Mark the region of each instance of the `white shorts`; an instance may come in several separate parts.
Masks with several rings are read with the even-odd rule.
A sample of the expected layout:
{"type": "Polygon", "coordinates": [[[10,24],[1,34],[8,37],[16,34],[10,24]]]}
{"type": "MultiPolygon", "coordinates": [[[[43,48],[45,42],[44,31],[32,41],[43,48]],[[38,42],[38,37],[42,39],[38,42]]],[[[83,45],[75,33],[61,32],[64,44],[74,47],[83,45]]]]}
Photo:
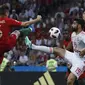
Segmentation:
{"type": "Polygon", "coordinates": [[[76,54],[66,50],[65,57],[66,60],[72,64],[72,66],[70,70],[78,79],[81,75],[81,73],[82,75],[85,69],[85,59],[83,59],[76,55],[76,54]]]}

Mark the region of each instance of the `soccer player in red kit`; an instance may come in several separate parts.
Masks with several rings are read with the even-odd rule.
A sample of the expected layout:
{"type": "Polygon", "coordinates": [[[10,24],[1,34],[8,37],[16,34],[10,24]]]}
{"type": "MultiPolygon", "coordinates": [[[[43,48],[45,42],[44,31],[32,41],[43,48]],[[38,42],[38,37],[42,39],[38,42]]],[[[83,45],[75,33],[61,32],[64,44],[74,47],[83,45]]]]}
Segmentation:
{"type": "Polygon", "coordinates": [[[35,23],[39,21],[41,21],[41,16],[38,15],[36,19],[30,21],[22,22],[12,19],[8,18],[9,11],[9,7],[8,9],[7,5],[3,4],[5,5],[1,5],[0,8],[0,65],[2,62],[4,53],[10,50],[15,46],[16,42],[17,39],[20,34],[20,32],[18,31],[14,31],[14,32],[10,34],[12,27],[19,26],[27,26],[31,24],[35,23]]]}

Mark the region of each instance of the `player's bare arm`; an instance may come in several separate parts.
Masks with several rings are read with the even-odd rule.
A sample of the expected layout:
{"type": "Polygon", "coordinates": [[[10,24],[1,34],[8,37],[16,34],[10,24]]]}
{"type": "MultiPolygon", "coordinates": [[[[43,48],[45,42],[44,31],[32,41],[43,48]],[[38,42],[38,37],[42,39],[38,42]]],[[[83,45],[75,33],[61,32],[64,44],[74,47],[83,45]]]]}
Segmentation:
{"type": "Polygon", "coordinates": [[[22,22],[21,26],[27,26],[31,24],[33,24],[39,21],[41,21],[42,18],[39,14],[36,19],[30,21],[22,22]]]}
{"type": "Polygon", "coordinates": [[[68,51],[73,51],[73,46],[71,40],[70,42],[66,48],[68,51]]]}

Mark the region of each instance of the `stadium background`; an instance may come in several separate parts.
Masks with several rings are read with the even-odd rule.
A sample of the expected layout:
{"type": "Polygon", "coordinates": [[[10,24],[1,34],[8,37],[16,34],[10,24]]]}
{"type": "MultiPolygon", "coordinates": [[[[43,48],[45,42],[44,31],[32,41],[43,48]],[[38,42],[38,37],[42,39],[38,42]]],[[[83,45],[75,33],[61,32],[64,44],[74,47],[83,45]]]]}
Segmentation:
{"type": "MultiPolygon", "coordinates": [[[[52,0],[0,0],[0,4],[2,4],[7,3],[10,9],[9,17],[12,18],[17,19],[15,20],[26,21],[32,19],[34,19],[38,14],[41,15],[42,15],[42,22],[37,23],[32,25],[33,29],[34,27],[35,29],[36,30],[28,35],[30,39],[32,42],[33,43],[37,45],[53,46],[55,47],[59,46],[60,47],[66,47],[70,41],[70,35],[72,31],[71,26],[72,21],[76,18],[82,17],[82,14],[85,8],[85,0],[52,0]],[[57,27],[61,30],[62,36],[60,40],[60,44],[57,40],[49,38],[48,31],[53,26],[57,27]]],[[[18,70],[12,68],[11,70],[8,68],[11,68],[11,66],[17,67],[18,66],[24,66],[24,68],[16,68],[20,71],[22,71],[21,69],[25,69],[23,71],[26,71],[31,72],[29,71],[28,70],[30,65],[31,66],[35,66],[33,69],[34,72],[36,67],[40,66],[42,67],[46,65],[46,62],[50,57],[52,55],[38,51],[33,50],[29,51],[25,50],[17,50],[15,46],[14,49],[13,49],[7,53],[5,53],[5,57],[10,60],[10,63],[8,63],[8,67],[4,70],[7,71],[13,72],[18,70]],[[28,69],[25,68],[27,67],[28,69]]],[[[56,58],[57,63],[58,61],[58,66],[64,66],[67,67],[67,64],[66,64],[64,59],[57,57],[56,58]]],[[[63,71],[64,73],[61,77],[63,78],[63,80],[60,81],[63,81],[64,79],[66,70],[68,69],[63,70],[63,67],[62,67],[60,71],[63,71]]],[[[38,67],[36,71],[40,71],[42,72],[43,70],[39,68],[38,67]]],[[[55,79],[57,80],[57,72],[55,79]]],[[[28,77],[31,76],[32,74],[30,76],[28,72],[28,77]]],[[[17,28],[15,29],[19,29],[21,28],[17,28]]],[[[11,76],[10,72],[9,75],[10,76],[11,76]]],[[[5,75],[4,72],[3,75],[5,75]]],[[[23,72],[22,74],[24,75],[23,72]]],[[[16,76],[17,78],[17,73],[16,76]]],[[[3,85],[5,84],[0,84],[3,85]]],[[[60,85],[62,84],[57,84],[60,85]]],[[[18,82],[20,82],[19,80],[18,82]]],[[[9,85],[11,85],[10,83],[9,85]]]]}

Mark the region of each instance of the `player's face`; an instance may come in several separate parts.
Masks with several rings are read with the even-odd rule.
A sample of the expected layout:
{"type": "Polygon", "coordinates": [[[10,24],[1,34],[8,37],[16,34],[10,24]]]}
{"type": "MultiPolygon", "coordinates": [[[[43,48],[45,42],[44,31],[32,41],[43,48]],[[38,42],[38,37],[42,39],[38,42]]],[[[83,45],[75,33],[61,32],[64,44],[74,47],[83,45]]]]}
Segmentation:
{"type": "Polygon", "coordinates": [[[8,17],[9,15],[9,11],[6,11],[5,15],[8,17]]]}
{"type": "Polygon", "coordinates": [[[78,25],[77,21],[74,21],[72,25],[72,29],[73,31],[77,31],[78,29],[78,25]]]}

